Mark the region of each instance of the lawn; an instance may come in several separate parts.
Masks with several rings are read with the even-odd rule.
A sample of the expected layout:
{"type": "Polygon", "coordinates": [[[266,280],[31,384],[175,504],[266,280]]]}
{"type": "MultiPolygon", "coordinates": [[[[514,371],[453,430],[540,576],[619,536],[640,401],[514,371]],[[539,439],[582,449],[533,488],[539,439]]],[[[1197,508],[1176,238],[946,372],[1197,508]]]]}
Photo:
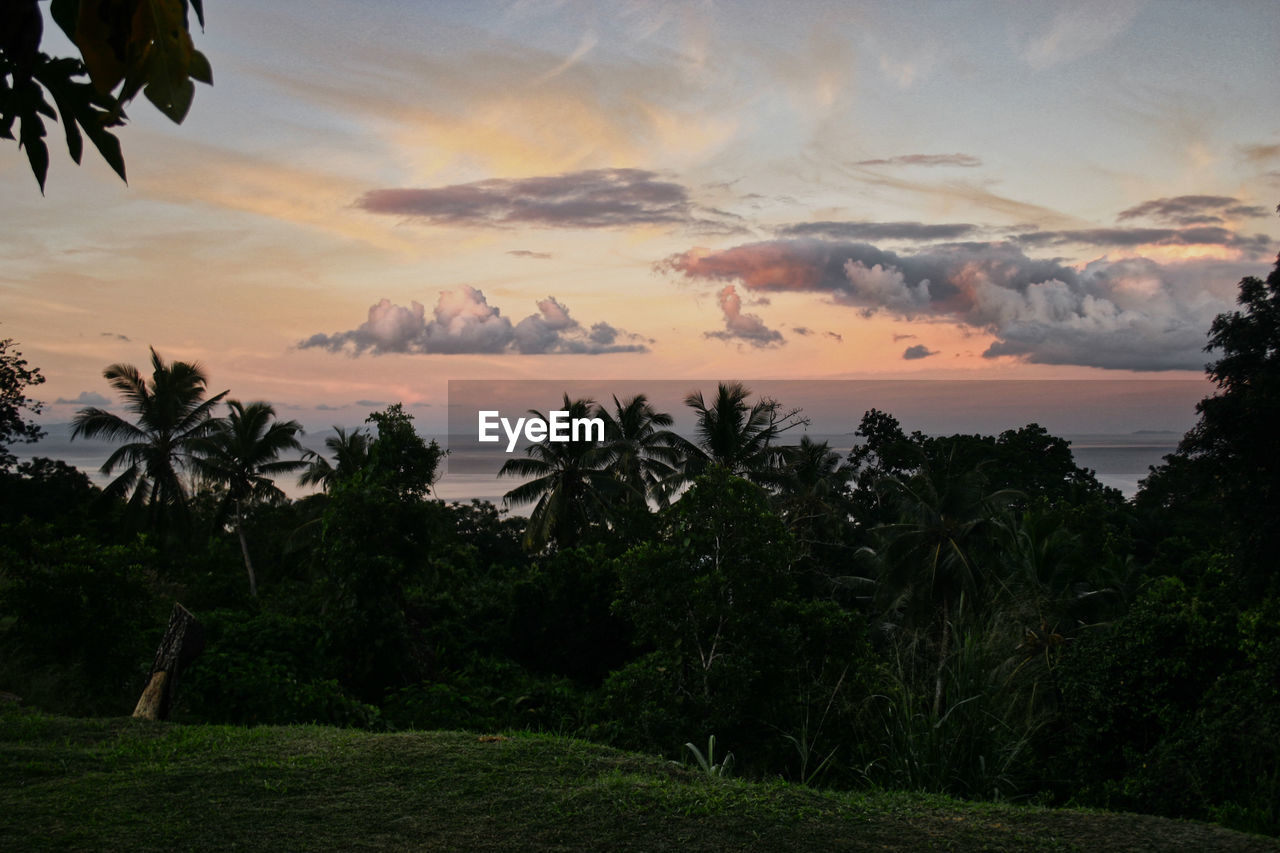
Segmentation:
{"type": "Polygon", "coordinates": [[[454,732],[376,733],[314,726],[244,728],[147,723],[129,719],[72,719],[11,708],[0,712],[0,850],[459,849],[512,850],[1027,850],[1280,850],[1280,842],[1197,823],[1125,814],[972,803],[924,794],[816,791],[793,785],[711,778],[671,762],[565,738],[528,734],[484,735],[454,732]]]}

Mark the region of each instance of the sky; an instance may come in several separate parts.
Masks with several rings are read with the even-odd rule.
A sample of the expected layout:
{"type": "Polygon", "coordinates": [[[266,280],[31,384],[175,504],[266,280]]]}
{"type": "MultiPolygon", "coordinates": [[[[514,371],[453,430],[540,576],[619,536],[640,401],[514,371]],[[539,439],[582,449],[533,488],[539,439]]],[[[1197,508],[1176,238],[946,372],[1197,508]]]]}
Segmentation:
{"type": "MultiPolygon", "coordinates": [[[[313,430],[360,423],[369,412],[400,400],[428,430],[442,428],[449,379],[1200,379],[1213,316],[1232,307],[1241,276],[1266,274],[1280,249],[1280,5],[1273,2],[676,2],[391,2],[206,0],[206,29],[193,35],[215,72],[179,127],[138,98],[120,135],[130,180],[123,184],[91,149],[76,168],[51,125],[52,167],[43,197],[14,143],[0,157],[0,329],[46,377],[44,421],[65,422],[84,405],[114,406],[102,369],[116,362],[146,365],[149,352],[205,365],[212,391],[267,401],[313,430]]],[[[45,51],[72,50],[50,24],[45,51]]]]}

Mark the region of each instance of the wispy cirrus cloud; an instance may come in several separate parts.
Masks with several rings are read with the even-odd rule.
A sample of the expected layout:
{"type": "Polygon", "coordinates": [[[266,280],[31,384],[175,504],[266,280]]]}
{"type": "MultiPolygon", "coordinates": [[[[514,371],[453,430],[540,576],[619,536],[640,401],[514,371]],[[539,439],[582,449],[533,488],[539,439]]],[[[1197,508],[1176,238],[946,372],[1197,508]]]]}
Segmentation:
{"type": "Polygon", "coordinates": [[[1060,7],[1046,30],[1028,42],[1022,57],[1033,69],[1042,70],[1058,64],[1070,62],[1101,49],[1129,29],[1141,8],[1141,0],[1076,0],[1060,7]]]}
{"type": "Polygon", "coordinates": [[[433,188],[368,190],[355,202],[357,207],[371,213],[410,217],[435,225],[471,227],[530,226],[548,228],[613,228],[642,225],[677,226],[730,233],[742,230],[731,214],[697,206],[686,187],[649,170],[617,168],[570,172],[557,175],[509,179],[499,178],[433,188]]]}
{"type": "Polygon", "coordinates": [[[981,166],[983,161],[977,156],[963,153],[952,153],[950,154],[911,154],[899,155],[887,158],[868,159],[854,162],[854,166],[947,166],[971,168],[981,166]]]}
{"type": "Polygon", "coordinates": [[[740,245],[721,251],[692,250],[671,256],[658,265],[659,270],[695,281],[739,285],[751,291],[812,292],[869,316],[880,313],[905,319],[945,320],[990,334],[994,339],[984,354],[988,358],[1011,355],[1030,362],[1138,370],[1201,369],[1205,334],[1213,317],[1231,306],[1224,292],[1244,273],[1257,273],[1257,266],[1212,261],[1162,264],[1146,259],[1098,260],[1078,270],[1059,261],[1032,259],[1013,243],[962,243],[899,254],[866,243],[804,239],[782,239],[740,245]],[[1220,281],[1218,292],[1206,287],[1205,280],[1220,281]]]}
{"type": "Polygon", "coordinates": [[[316,348],[353,355],[414,354],[573,354],[592,355],[648,351],[645,340],[601,321],[587,328],[570,316],[568,308],[552,296],[537,302],[538,312],[514,323],[488,302],[482,292],[468,285],[454,290],[441,292],[429,320],[424,305],[414,300],[406,307],[384,298],[370,308],[366,321],[352,330],[330,334],[318,333],[296,344],[301,349],[316,348]]]}

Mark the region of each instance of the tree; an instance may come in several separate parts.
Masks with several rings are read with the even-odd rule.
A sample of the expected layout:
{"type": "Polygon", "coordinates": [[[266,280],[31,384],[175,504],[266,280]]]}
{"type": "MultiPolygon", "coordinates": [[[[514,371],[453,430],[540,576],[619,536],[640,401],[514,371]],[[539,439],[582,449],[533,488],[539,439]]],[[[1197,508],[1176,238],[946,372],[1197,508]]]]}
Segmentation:
{"type": "Polygon", "coordinates": [[[300,486],[320,485],[326,492],[339,479],[350,475],[368,464],[370,436],[361,429],[356,429],[349,432],[338,426],[334,426],[335,435],[325,439],[325,446],[334,457],[334,462],[313,451],[305,451],[303,458],[308,464],[299,481],[300,486]]]}
{"type": "Polygon", "coordinates": [[[1217,360],[1206,365],[1206,373],[1219,390],[1196,405],[1199,420],[1183,439],[1174,457],[1167,457],[1185,476],[1170,483],[1168,463],[1144,481],[1140,504],[1159,503],[1163,512],[1182,518],[1199,502],[1219,506],[1223,524],[1219,531],[1228,538],[1222,543],[1236,553],[1236,568],[1255,592],[1280,579],[1274,572],[1275,555],[1280,548],[1280,530],[1274,522],[1280,513],[1280,360],[1280,256],[1266,281],[1250,276],[1240,280],[1237,303],[1244,309],[1218,315],[1210,327],[1206,351],[1220,353],[1217,360]]]}
{"type": "Polygon", "coordinates": [[[25,150],[31,168],[43,193],[49,162],[44,117],[61,121],[70,157],[79,164],[86,135],[121,179],[126,177],[119,141],[108,129],[124,123],[124,106],[140,92],[171,121],[182,123],[194,96],[194,79],[212,85],[212,72],[208,60],[193,46],[188,23],[188,9],[194,10],[202,28],[204,24],[202,0],[52,0],[49,10],[55,22],[79,49],[82,57],[52,58],[40,51],[45,23],[36,0],[8,0],[0,6],[0,137],[13,139],[13,123],[18,121],[18,144],[25,150]]]}
{"type": "Polygon", "coordinates": [[[395,403],[382,412],[372,413],[365,421],[376,425],[376,435],[369,444],[367,469],[373,473],[372,482],[382,488],[389,489],[397,499],[410,502],[421,500],[429,493],[438,476],[438,470],[445,453],[434,440],[425,442],[412,425],[413,417],[404,412],[401,403],[395,403]]]}
{"type": "Polygon", "coordinates": [[[36,423],[25,418],[23,412],[35,415],[41,411],[42,404],[26,396],[26,390],[45,381],[38,368],[31,368],[14,347],[13,339],[2,339],[0,343],[0,472],[8,472],[16,461],[16,457],[9,451],[9,446],[15,442],[30,443],[37,441],[45,434],[36,423]]]}
{"type": "Polygon", "coordinates": [[[123,464],[126,468],[104,489],[106,495],[122,497],[130,492],[129,505],[135,511],[147,508],[151,525],[161,528],[170,514],[181,524],[186,524],[188,493],[179,472],[190,465],[194,449],[213,431],[212,410],[228,392],[224,391],[206,400],[207,377],[199,364],[176,361],[168,364],[151,348],[152,379],[146,380],[135,365],[111,364],[103,375],[124,398],[127,409],[137,416],[134,424],[113,413],[96,407],[81,409],[74,418],[72,438],[85,437],[127,442],[111,454],[100,470],[109,475],[123,464]]]}
{"type": "Polygon", "coordinates": [[[204,479],[226,486],[226,491],[215,518],[219,526],[230,516],[240,543],[251,595],[257,597],[257,583],[244,529],[245,509],[254,503],[276,503],[286,497],[271,477],[296,472],[307,465],[302,459],[284,460],[278,458],[285,452],[303,450],[297,439],[303,428],[297,421],[278,421],[273,406],[261,401],[244,404],[237,400],[228,400],[229,413],[227,418],[213,421],[209,434],[194,445],[196,468],[204,479]]]}
{"type": "Polygon", "coordinates": [[[764,397],[748,407],[747,401],[752,392],[740,383],[719,383],[716,397],[708,404],[699,390],[685,397],[685,404],[697,412],[697,445],[687,445],[686,476],[691,479],[716,464],[732,473],[758,483],[770,481],[781,460],[780,448],[776,443],[783,432],[808,422],[797,409],[783,411],[780,402],[764,397]]]}
{"type": "MultiPolygon", "coordinates": [[[[499,475],[533,478],[505,494],[504,503],[508,505],[535,504],[526,529],[525,546],[531,550],[539,550],[552,541],[563,548],[575,545],[589,526],[605,522],[611,498],[622,487],[606,468],[611,456],[607,448],[585,439],[566,442],[552,442],[549,437],[526,448],[527,457],[508,460],[499,471],[499,475]]],[[[565,393],[562,406],[571,420],[589,417],[595,402],[589,399],[570,400],[565,393]]],[[[530,416],[547,421],[545,415],[530,409],[530,416]]]]}
{"type": "Polygon", "coordinates": [[[610,459],[607,467],[619,481],[627,487],[625,501],[647,512],[647,499],[653,500],[661,506],[667,505],[672,480],[677,475],[683,440],[668,429],[674,422],[670,414],[657,412],[642,393],[624,402],[613,396],[614,412],[598,405],[593,414],[604,421],[606,442],[610,459]]]}

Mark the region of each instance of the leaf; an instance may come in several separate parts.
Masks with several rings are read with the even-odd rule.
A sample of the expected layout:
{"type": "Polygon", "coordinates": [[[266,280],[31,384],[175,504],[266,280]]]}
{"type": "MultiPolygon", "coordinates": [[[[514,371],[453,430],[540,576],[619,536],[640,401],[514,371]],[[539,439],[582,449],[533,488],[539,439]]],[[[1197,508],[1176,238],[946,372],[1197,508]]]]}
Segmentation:
{"type": "Polygon", "coordinates": [[[47,146],[43,140],[45,133],[44,124],[37,114],[33,112],[22,115],[20,124],[19,141],[20,147],[25,148],[31,168],[43,195],[49,160],[47,146]]]}
{"type": "Polygon", "coordinates": [[[194,85],[188,78],[184,78],[175,85],[166,80],[159,84],[148,84],[143,91],[144,95],[165,115],[176,124],[180,124],[185,118],[194,97],[194,85]]]}
{"type": "Polygon", "coordinates": [[[159,110],[176,123],[181,123],[190,107],[194,94],[194,87],[189,78],[189,71],[195,51],[190,35],[185,26],[185,0],[142,0],[149,14],[154,42],[146,66],[147,83],[144,94],[159,110]]]}
{"type": "Polygon", "coordinates": [[[80,0],[52,0],[50,7],[50,12],[55,22],[74,44],[79,14],[80,0]]]}
{"type": "Polygon", "coordinates": [[[127,179],[121,147],[118,138],[106,129],[102,124],[96,122],[82,123],[86,134],[104,159],[118,175],[123,180],[127,183],[127,179]]]}
{"type": "Polygon", "coordinates": [[[189,72],[189,76],[193,79],[209,85],[213,84],[211,65],[206,57],[198,50],[192,50],[189,72]]]}
{"type": "Polygon", "coordinates": [[[195,10],[198,21],[203,31],[205,24],[202,0],[189,0],[189,5],[195,10]]]}
{"type": "Polygon", "coordinates": [[[50,89],[59,112],[67,142],[68,152],[75,163],[80,165],[83,149],[83,138],[77,125],[73,107],[69,107],[57,90],[50,89]]]}
{"type": "Polygon", "coordinates": [[[80,0],[74,38],[94,86],[101,94],[111,93],[128,72],[131,54],[135,53],[136,25],[135,0],[80,0]]]}

